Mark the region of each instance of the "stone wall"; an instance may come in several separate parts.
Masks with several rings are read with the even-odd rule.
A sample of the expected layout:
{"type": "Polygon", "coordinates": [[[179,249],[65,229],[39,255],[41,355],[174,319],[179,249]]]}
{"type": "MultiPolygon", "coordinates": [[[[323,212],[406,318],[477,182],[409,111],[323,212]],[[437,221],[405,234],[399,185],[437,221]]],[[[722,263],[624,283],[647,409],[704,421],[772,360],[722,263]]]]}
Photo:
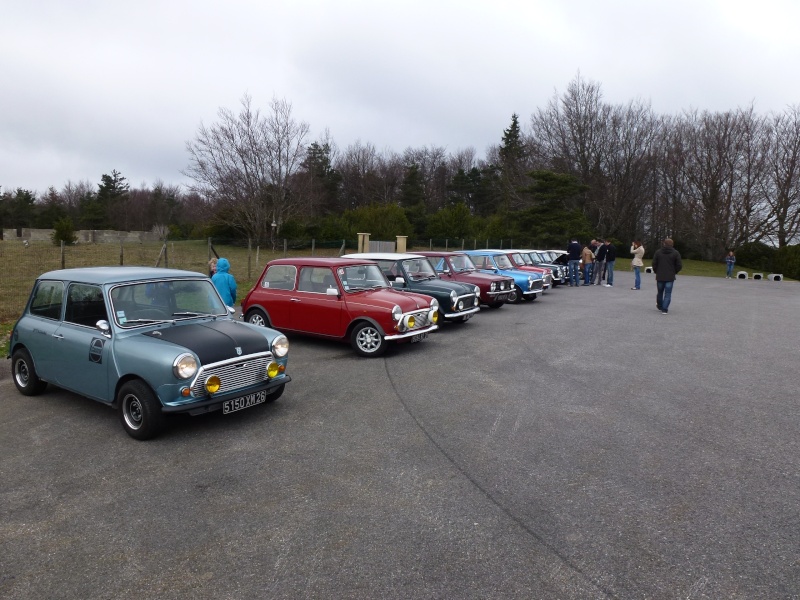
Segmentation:
{"type": "MultiPolygon", "coordinates": [[[[75,234],[79,243],[99,243],[142,242],[156,242],[161,240],[159,234],[154,232],[136,231],[94,230],[77,230],[75,234]]],[[[10,241],[51,241],[52,229],[42,229],[22,228],[20,229],[3,229],[3,240],[10,241]]]]}

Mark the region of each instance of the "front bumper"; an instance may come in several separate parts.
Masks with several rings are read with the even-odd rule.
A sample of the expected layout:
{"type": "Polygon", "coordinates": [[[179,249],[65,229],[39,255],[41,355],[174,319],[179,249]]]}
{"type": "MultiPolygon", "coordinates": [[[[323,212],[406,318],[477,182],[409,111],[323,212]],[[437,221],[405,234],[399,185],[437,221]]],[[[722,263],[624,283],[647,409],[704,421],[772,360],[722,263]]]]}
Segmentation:
{"type": "Polygon", "coordinates": [[[434,324],[427,327],[416,329],[401,333],[389,335],[385,335],[385,339],[390,341],[402,339],[412,337],[418,334],[425,334],[434,331],[438,329],[438,325],[434,324]]]}
{"type": "Polygon", "coordinates": [[[468,310],[464,310],[457,312],[447,313],[443,314],[445,319],[451,319],[458,318],[471,315],[477,313],[480,309],[478,305],[468,310]]]}
{"type": "Polygon", "coordinates": [[[193,402],[186,402],[178,404],[170,404],[162,407],[162,413],[172,414],[187,413],[191,415],[203,414],[221,409],[224,402],[235,398],[262,391],[270,392],[291,381],[290,375],[284,375],[258,385],[251,386],[224,394],[214,396],[210,398],[203,398],[193,402]]]}

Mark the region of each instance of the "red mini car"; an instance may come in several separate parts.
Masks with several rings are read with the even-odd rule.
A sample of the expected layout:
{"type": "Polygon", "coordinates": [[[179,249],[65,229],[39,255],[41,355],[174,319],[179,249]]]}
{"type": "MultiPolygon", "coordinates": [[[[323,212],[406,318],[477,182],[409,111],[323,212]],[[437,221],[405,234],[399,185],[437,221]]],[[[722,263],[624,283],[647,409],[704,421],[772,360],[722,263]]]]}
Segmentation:
{"type": "Polygon", "coordinates": [[[480,301],[491,308],[498,308],[508,301],[509,296],[514,289],[514,279],[510,277],[479,272],[469,256],[458,252],[427,251],[414,253],[428,257],[441,279],[477,285],[480,290],[480,301]]]}
{"type": "Polygon", "coordinates": [[[399,291],[391,288],[379,266],[368,260],[359,261],[347,258],[284,258],[269,262],[254,287],[249,291],[242,304],[242,317],[249,323],[273,327],[280,330],[349,341],[358,355],[369,357],[378,356],[384,353],[390,341],[419,342],[438,327],[438,301],[426,295],[399,291]]]}

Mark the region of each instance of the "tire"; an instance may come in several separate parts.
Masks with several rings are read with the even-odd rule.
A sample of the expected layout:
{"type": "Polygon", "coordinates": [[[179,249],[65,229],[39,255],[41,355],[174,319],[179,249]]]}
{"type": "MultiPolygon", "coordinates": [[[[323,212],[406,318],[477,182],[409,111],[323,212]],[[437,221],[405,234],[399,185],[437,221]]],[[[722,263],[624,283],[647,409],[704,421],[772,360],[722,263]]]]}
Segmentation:
{"type": "Polygon", "coordinates": [[[247,322],[258,326],[267,327],[269,326],[269,320],[264,312],[260,309],[252,309],[248,314],[246,318],[247,322]]]}
{"type": "Polygon", "coordinates": [[[381,331],[374,325],[368,322],[362,322],[355,326],[351,334],[351,344],[356,353],[363,357],[378,357],[385,353],[388,343],[385,339],[381,331]]]}
{"type": "Polygon", "coordinates": [[[521,289],[519,286],[515,285],[513,289],[510,293],[508,298],[508,302],[515,304],[519,304],[523,298],[523,294],[521,289]]]}
{"type": "Polygon", "coordinates": [[[496,302],[494,303],[489,303],[488,306],[489,308],[494,309],[498,309],[502,307],[505,303],[503,302],[496,302]]]}
{"type": "Polygon", "coordinates": [[[29,352],[26,349],[22,348],[15,351],[12,356],[12,375],[16,386],[19,392],[27,396],[32,396],[40,394],[46,389],[48,383],[39,379],[29,352]]]}
{"type": "Polygon", "coordinates": [[[147,385],[142,380],[132,380],[122,385],[117,396],[117,402],[120,413],[120,419],[123,427],[130,436],[138,440],[146,440],[157,436],[163,428],[165,420],[161,404],[147,385]]]}
{"type": "Polygon", "coordinates": [[[265,402],[269,404],[275,401],[282,396],[285,388],[285,384],[284,384],[267,394],[265,402]]]}

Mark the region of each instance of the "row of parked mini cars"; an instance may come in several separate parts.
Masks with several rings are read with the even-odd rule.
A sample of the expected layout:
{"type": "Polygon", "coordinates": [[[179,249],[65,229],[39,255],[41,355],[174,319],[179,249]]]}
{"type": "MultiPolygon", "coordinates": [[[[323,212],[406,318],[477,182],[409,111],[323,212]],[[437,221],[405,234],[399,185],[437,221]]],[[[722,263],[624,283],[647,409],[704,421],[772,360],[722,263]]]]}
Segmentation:
{"type": "Polygon", "coordinates": [[[42,274],[36,281],[24,311],[12,331],[9,349],[14,384],[23,395],[39,395],[51,384],[115,407],[124,430],[138,440],[153,438],[164,428],[166,415],[180,412],[195,415],[221,410],[225,414],[277,400],[291,379],[287,372],[289,343],[284,331],[349,341],[356,353],[366,357],[381,356],[391,342],[421,342],[444,321],[464,323],[477,314],[482,304],[496,310],[504,304],[534,299],[550,287],[566,281],[566,268],[557,252],[479,250],[463,252],[427,252],[415,254],[352,254],[337,258],[287,258],[270,261],[242,303],[242,320],[234,319],[235,309],[226,306],[208,277],[195,272],[139,267],[103,267],[59,270],[42,274]]]}

